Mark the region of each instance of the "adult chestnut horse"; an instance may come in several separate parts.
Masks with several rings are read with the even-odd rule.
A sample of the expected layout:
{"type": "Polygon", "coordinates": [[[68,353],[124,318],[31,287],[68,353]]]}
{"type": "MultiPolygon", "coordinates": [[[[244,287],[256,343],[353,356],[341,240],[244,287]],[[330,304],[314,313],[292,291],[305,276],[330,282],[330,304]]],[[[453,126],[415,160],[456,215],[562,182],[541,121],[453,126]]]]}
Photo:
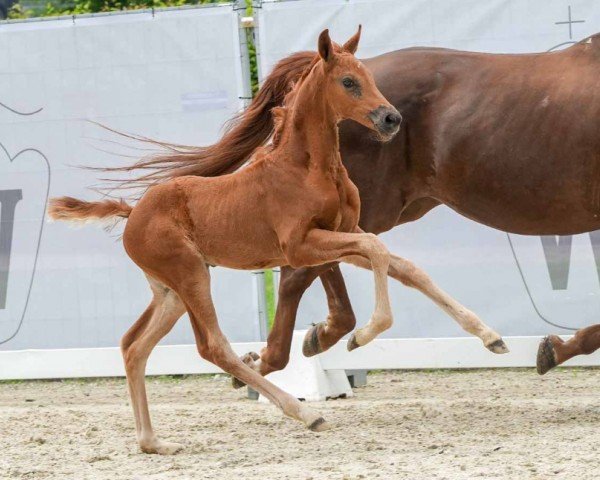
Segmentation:
{"type": "MultiPolygon", "coordinates": [[[[564,50],[550,53],[503,55],[464,52],[434,48],[412,48],[393,52],[362,61],[370,68],[381,91],[402,114],[404,121],[400,133],[392,142],[383,145],[373,142],[364,128],[349,121],[342,126],[340,137],[342,159],[360,192],[362,205],[360,225],[364,230],[379,233],[420,218],[437,205],[444,204],[472,220],[508,232],[527,235],[576,234],[600,229],[600,34],[596,34],[564,50]]],[[[303,352],[311,356],[327,349],[354,328],[355,321],[339,268],[283,269],[275,325],[255,367],[263,374],[286,366],[295,316],[300,298],[316,276],[320,275],[327,295],[330,312],[326,322],[319,323],[307,332],[303,352]]],[[[553,335],[543,340],[538,351],[538,372],[542,373],[576,355],[590,353],[600,347],[600,324],[581,330],[567,343],[553,335]]],[[[408,277],[392,263],[389,274],[407,285],[421,289],[428,280],[419,276],[408,277]]],[[[300,53],[283,60],[272,74],[290,78],[290,71],[279,71],[288,62],[300,70],[309,53],[300,53]]]]}
{"type": "MultiPolygon", "coordinates": [[[[379,89],[405,117],[400,133],[388,144],[377,143],[367,129],[353,122],[345,122],[340,129],[340,148],[343,162],[361,195],[360,228],[377,234],[419,218],[441,203],[475,221],[508,232],[528,235],[575,234],[600,229],[600,35],[596,34],[567,49],[550,53],[503,55],[475,53],[435,48],[407,48],[362,61],[374,74],[379,89]]],[[[314,53],[301,52],[281,60],[264,83],[255,100],[219,142],[209,147],[170,147],[176,150],[119,170],[157,169],[139,179],[142,186],[182,175],[221,175],[235,170],[245,163],[255,148],[264,143],[274,131],[269,111],[282,102],[286,91],[310,64],[314,53]]],[[[263,374],[286,367],[297,308],[303,293],[318,275],[326,290],[330,311],[327,321],[312,327],[305,340],[304,353],[311,356],[327,349],[355,327],[355,319],[338,266],[330,266],[282,270],[275,322],[262,355],[248,355],[243,359],[263,374]]],[[[388,273],[398,280],[427,293],[472,333],[478,334],[476,317],[466,324],[440,294],[431,296],[431,280],[406,261],[394,260],[388,273]]],[[[559,344],[548,339],[539,358],[550,366],[561,360],[553,358],[553,347],[559,344]]],[[[578,335],[568,354],[584,353],[598,345],[583,343],[578,335]]],[[[490,348],[505,352],[501,340],[490,348]]]]}
{"type": "Polygon", "coordinates": [[[350,118],[375,132],[381,141],[388,141],[398,132],[401,118],[397,111],[377,90],[372,75],[354,56],[360,36],[360,30],[342,47],[332,44],[327,29],[320,34],[317,55],[311,54],[311,61],[284,105],[274,112],[278,120],[277,136],[273,145],[260,151],[250,166],[236,173],[215,178],[183,176],[148,189],[133,208],[122,201],[86,202],[69,197],[53,198],[48,212],[53,219],[82,221],[119,217],[128,218],[122,239],[128,256],[146,273],[154,297],[147,309],[125,335],[121,343],[140,447],[145,453],[175,453],[182,446],[158,439],[152,429],[145,391],[144,376],[146,361],[153,348],[187,309],[200,355],[256,389],[289,416],[303,422],[312,430],[323,430],[327,425],[322,417],[264,378],[237,357],[219,327],[210,293],[209,264],[239,269],[253,269],[285,265],[296,268],[340,261],[368,263],[375,276],[376,307],[371,319],[357,337],[364,344],[392,324],[392,315],[387,288],[390,255],[378,238],[359,229],[360,198],[341,161],[338,140],[338,121],[350,118]]]}

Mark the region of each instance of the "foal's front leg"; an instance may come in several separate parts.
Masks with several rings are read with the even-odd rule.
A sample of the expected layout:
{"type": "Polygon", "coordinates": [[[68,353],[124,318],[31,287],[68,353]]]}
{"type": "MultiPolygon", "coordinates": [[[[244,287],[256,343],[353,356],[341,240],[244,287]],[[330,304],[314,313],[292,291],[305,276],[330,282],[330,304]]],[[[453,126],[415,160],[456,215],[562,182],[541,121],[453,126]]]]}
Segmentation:
{"type": "MultiPolygon", "coordinates": [[[[509,351],[500,335],[484,323],[476,314],[465,307],[436,285],[426,273],[411,262],[401,257],[391,254],[389,275],[407,286],[417,289],[429,298],[448,314],[467,332],[481,339],[487,349],[494,353],[501,354],[509,351]]],[[[371,268],[369,263],[360,258],[356,258],[353,264],[366,269],[371,268]]]]}
{"type": "Polygon", "coordinates": [[[393,321],[388,289],[387,276],[390,259],[390,255],[386,248],[376,235],[362,232],[351,233],[335,232],[317,229],[312,229],[300,242],[285,242],[286,247],[284,251],[291,266],[300,265],[311,265],[336,261],[351,263],[367,261],[374,274],[376,303],[374,312],[369,322],[363,327],[357,330],[348,343],[350,349],[365,345],[382,332],[391,327],[393,321]]]}

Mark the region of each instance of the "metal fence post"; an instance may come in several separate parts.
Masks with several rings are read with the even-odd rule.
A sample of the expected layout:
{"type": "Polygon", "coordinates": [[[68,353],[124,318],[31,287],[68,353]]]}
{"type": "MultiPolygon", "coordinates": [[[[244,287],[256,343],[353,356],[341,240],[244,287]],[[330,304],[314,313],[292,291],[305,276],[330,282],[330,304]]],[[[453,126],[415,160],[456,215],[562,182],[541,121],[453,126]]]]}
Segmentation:
{"type": "Polygon", "coordinates": [[[277,307],[278,300],[278,296],[280,280],[281,269],[280,267],[276,267],[272,269],[273,275],[274,300],[274,306],[277,307]]]}
{"type": "Polygon", "coordinates": [[[248,43],[248,35],[253,35],[254,19],[246,16],[246,0],[236,0],[234,8],[237,13],[238,17],[239,40],[240,46],[240,61],[242,70],[243,86],[243,95],[244,105],[248,106],[252,99],[252,83],[250,65],[250,57],[248,43]]]}
{"type": "Polygon", "coordinates": [[[258,313],[259,341],[266,341],[268,333],[268,322],[265,281],[265,275],[263,270],[255,270],[251,272],[255,275],[256,294],[257,296],[258,313]]]}

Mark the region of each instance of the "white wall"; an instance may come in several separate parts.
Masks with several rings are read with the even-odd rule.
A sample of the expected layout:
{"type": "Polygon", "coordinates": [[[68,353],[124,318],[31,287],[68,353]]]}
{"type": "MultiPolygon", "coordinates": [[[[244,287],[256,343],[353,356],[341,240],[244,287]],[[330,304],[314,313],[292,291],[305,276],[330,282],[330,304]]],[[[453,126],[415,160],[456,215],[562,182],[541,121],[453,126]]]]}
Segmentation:
{"type": "MultiPolygon", "coordinates": [[[[87,188],[98,183],[98,173],[77,169],[73,165],[103,166],[129,163],[144,153],[122,145],[132,143],[109,133],[85,120],[96,121],[116,129],[176,143],[202,145],[219,139],[222,124],[242,107],[243,91],[237,17],[231,6],[137,13],[0,25],[0,175],[0,190],[22,190],[22,199],[16,205],[6,304],[0,314],[0,349],[110,347],[118,345],[119,338],[147,306],[151,293],[141,271],[128,259],[118,238],[119,229],[109,235],[99,227],[71,228],[63,223],[45,224],[43,219],[48,190],[50,196],[67,195],[90,199],[99,197],[87,188]],[[124,159],[104,151],[127,154],[133,157],[124,159]],[[31,149],[14,158],[22,149],[31,149]]],[[[253,273],[218,269],[213,275],[213,291],[223,330],[235,341],[250,341],[258,339],[257,308],[253,273]]],[[[188,321],[184,317],[165,340],[166,344],[194,343],[188,321]]]]}
{"type": "MultiPolygon", "coordinates": [[[[10,362],[24,362],[21,377],[120,374],[117,340],[149,302],[149,291],[139,270],[128,260],[118,240],[93,226],[74,231],[61,224],[42,224],[47,194],[96,198],[86,187],[96,183],[97,175],[70,165],[111,165],[130,161],[101,150],[139,156],[142,152],[121,146],[122,141],[84,120],[95,120],[117,129],[175,142],[201,145],[218,139],[220,126],[242,107],[243,86],[236,12],[229,6],[107,16],[0,25],[0,192],[19,190],[22,197],[16,204],[6,304],[0,311],[0,343],[3,352],[0,378],[16,378],[10,362]],[[65,373],[62,358],[92,358],[101,363],[107,354],[110,363],[65,373]],[[44,357],[57,359],[38,371],[36,367],[44,357]],[[8,352],[22,349],[58,349],[47,352],[8,352]],[[89,347],[109,347],[89,355],[89,347]]],[[[267,72],[278,59],[296,50],[314,49],[319,31],[329,26],[334,40],[343,41],[362,23],[364,27],[359,56],[366,57],[405,47],[427,45],[495,52],[544,51],[562,47],[600,30],[600,9],[596,0],[302,0],[263,3],[257,12],[261,72],[267,72]],[[565,24],[571,8],[571,19],[585,23],[565,24]]],[[[476,224],[441,206],[423,219],[382,236],[391,249],[423,266],[437,282],[505,335],[526,336],[519,356],[496,364],[529,364],[535,342],[530,337],[554,331],[567,332],[548,323],[574,328],[600,321],[600,284],[588,234],[574,237],[570,255],[560,251],[570,267],[565,288],[553,289],[540,238],[508,235],[476,224]]],[[[465,336],[455,324],[419,294],[392,283],[392,293],[396,322],[388,337],[416,339],[409,347],[420,352],[419,366],[460,366],[465,362],[461,354],[438,363],[440,348],[450,354],[473,340],[448,341],[442,338],[465,336]]],[[[253,341],[259,338],[255,285],[252,273],[218,269],[212,284],[221,325],[233,342],[253,341]]],[[[360,324],[367,320],[372,305],[371,274],[346,268],[346,280],[360,324]]],[[[297,327],[325,319],[326,304],[318,281],[303,300],[297,327]]],[[[197,357],[188,346],[181,358],[176,347],[163,347],[161,355],[176,352],[168,366],[152,363],[154,373],[213,370],[203,364],[188,366],[197,357]]],[[[194,342],[187,321],[181,321],[164,343],[173,345],[194,342]]],[[[397,356],[386,346],[386,365],[412,366],[400,340],[397,356]]],[[[337,358],[336,369],[348,360],[338,347],[328,358],[337,358]]],[[[366,368],[368,351],[358,354],[354,366],[366,368]]],[[[1,215],[8,216],[10,192],[4,194],[1,215]]],[[[0,244],[8,222],[0,224],[0,244]]]]}

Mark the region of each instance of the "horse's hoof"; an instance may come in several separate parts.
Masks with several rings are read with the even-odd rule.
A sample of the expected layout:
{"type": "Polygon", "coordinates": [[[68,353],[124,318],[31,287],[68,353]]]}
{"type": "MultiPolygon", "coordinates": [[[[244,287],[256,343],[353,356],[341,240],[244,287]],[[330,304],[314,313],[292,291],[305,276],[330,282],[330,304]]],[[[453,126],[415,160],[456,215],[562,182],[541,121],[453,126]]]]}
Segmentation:
{"type": "MultiPolygon", "coordinates": [[[[256,368],[254,362],[259,360],[260,356],[255,352],[249,352],[244,355],[240,358],[244,363],[254,369],[256,368]]],[[[246,386],[246,383],[240,380],[235,377],[232,377],[232,386],[235,390],[246,386]]]]}
{"type": "Polygon", "coordinates": [[[351,351],[361,346],[357,342],[355,334],[352,334],[347,343],[347,350],[350,351],[351,351]]]}
{"type": "Polygon", "coordinates": [[[509,352],[508,348],[502,339],[498,339],[485,347],[495,354],[504,354],[509,352]]]}
{"type": "Polygon", "coordinates": [[[550,337],[546,336],[540,343],[538,349],[536,365],[538,374],[543,375],[556,366],[557,364],[555,356],[554,347],[550,337]]]}
{"type": "Polygon", "coordinates": [[[318,331],[320,327],[321,323],[320,324],[314,325],[307,332],[304,339],[303,343],[302,352],[305,357],[311,357],[320,353],[323,351],[320,346],[318,338],[318,331]]]}
{"type": "Polygon", "coordinates": [[[327,430],[331,428],[329,424],[325,421],[323,417],[319,417],[318,419],[313,422],[308,426],[309,430],[316,432],[321,432],[327,430]]]}

